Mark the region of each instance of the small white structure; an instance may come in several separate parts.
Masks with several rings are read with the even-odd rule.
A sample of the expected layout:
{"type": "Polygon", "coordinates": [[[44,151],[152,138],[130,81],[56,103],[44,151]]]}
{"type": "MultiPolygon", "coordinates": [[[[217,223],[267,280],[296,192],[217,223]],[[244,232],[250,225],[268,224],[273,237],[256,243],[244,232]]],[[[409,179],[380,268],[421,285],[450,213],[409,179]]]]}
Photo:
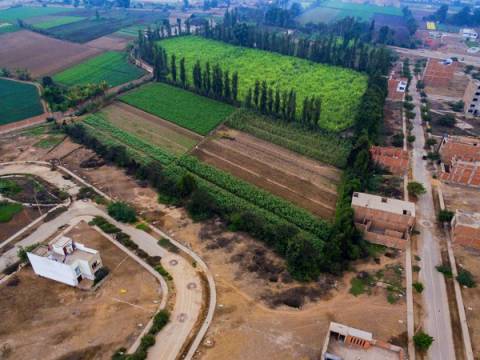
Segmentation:
{"type": "Polygon", "coordinates": [[[407,85],[407,82],[403,80],[399,81],[397,88],[397,92],[401,92],[404,93],[406,89],[407,85]]]}
{"type": "Polygon", "coordinates": [[[469,28],[465,28],[461,30],[462,37],[466,39],[476,40],[478,37],[478,33],[473,29],[469,28]]]}
{"type": "Polygon", "coordinates": [[[30,262],[36,274],[71,286],[77,286],[82,279],[94,280],[96,271],[102,267],[102,262],[98,251],[87,247],[64,236],[61,237],[47,245],[40,245],[31,252],[27,253],[30,262]]]}

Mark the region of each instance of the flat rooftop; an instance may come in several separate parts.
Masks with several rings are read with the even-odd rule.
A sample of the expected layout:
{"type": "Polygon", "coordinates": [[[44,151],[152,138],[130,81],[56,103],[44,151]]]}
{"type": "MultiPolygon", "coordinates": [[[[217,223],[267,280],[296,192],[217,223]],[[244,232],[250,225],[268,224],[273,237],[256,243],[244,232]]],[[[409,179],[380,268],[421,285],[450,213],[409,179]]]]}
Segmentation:
{"type": "Polygon", "coordinates": [[[380,196],[366,193],[355,192],[352,197],[352,206],[356,206],[361,207],[374,209],[396,214],[400,215],[404,215],[415,216],[415,204],[411,202],[390,198],[380,196]]]}
{"type": "Polygon", "coordinates": [[[463,225],[475,228],[480,228],[480,213],[475,212],[471,212],[460,210],[456,210],[455,216],[457,224],[462,225],[463,225]]]}
{"type": "Polygon", "coordinates": [[[370,346],[367,350],[356,346],[350,346],[340,341],[331,338],[327,349],[327,353],[338,356],[344,360],[398,360],[399,356],[398,352],[382,348],[375,346],[370,346]]]}
{"type": "Polygon", "coordinates": [[[97,256],[95,253],[91,253],[77,248],[71,253],[66,256],[55,252],[49,249],[47,245],[40,245],[33,250],[32,253],[39,256],[48,258],[55,261],[64,263],[68,265],[74,264],[76,260],[84,260],[89,261],[97,256]]]}

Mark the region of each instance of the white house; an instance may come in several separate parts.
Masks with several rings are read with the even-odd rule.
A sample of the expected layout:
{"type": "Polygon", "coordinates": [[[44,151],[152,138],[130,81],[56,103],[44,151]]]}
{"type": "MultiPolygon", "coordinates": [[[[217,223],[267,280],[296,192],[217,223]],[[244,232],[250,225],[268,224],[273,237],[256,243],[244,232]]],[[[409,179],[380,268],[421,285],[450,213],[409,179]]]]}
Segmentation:
{"type": "Polygon", "coordinates": [[[463,28],[461,32],[462,36],[466,39],[476,40],[478,37],[478,33],[473,29],[467,28],[463,28]]]}
{"type": "Polygon", "coordinates": [[[77,286],[82,279],[94,280],[96,271],[102,267],[102,262],[98,251],[87,247],[67,237],[63,236],[46,245],[40,245],[31,252],[27,253],[30,262],[36,274],[71,286],[77,286]]]}

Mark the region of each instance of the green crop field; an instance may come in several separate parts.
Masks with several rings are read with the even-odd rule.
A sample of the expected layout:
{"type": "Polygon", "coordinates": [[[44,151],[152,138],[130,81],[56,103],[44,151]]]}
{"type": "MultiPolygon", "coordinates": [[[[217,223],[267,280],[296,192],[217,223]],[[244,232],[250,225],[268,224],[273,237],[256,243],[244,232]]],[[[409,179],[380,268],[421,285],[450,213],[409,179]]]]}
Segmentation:
{"type": "Polygon", "coordinates": [[[53,77],[54,81],[66,86],[83,85],[91,83],[98,83],[105,81],[112,87],[120,85],[136,79],[140,77],[144,74],[143,70],[128,62],[125,53],[110,51],[97,56],[57,74],[53,77]]]}
{"type": "Polygon", "coordinates": [[[178,59],[185,57],[188,80],[192,83],[192,69],[196,61],[200,60],[203,66],[208,60],[212,66],[218,63],[223,70],[237,71],[239,75],[239,98],[243,100],[249,88],[253,87],[256,80],[266,80],[268,85],[287,91],[294,88],[297,94],[297,109],[299,113],[304,97],[317,96],[322,97],[322,109],[320,121],[320,127],[331,130],[342,130],[352,125],[362,96],[365,91],[368,77],[352,70],[315,63],[307,60],[282,55],[270,52],[234,46],[216,41],[194,36],[187,36],[163,40],[160,42],[169,55],[176,54],[178,59]]]}
{"type": "Polygon", "coordinates": [[[212,130],[223,120],[236,109],[232,106],[204,97],[195,94],[179,88],[161,83],[153,83],[144,86],[134,91],[120,97],[121,100],[131,105],[188,129],[203,135],[207,134],[212,130]]]}
{"type": "Polygon", "coordinates": [[[37,89],[34,85],[26,84],[8,80],[0,79],[0,125],[3,125],[39,115],[43,113],[43,107],[42,107],[37,89]]]}
{"type": "Polygon", "coordinates": [[[4,10],[0,10],[0,20],[16,22],[17,19],[25,20],[26,19],[38,16],[50,15],[53,14],[67,12],[71,11],[70,9],[59,7],[14,7],[16,8],[11,8],[4,10]]]}
{"type": "Polygon", "coordinates": [[[10,23],[6,22],[0,22],[0,34],[12,32],[19,30],[19,27],[10,23]]]}
{"type": "Polygon", "coordinates": [[[48,29],[59,26],[72,23],[86,19],[82,17],[70,16],[57,16],[55,17],[50,19],[46,21],[41,22],[34,25],[37,28],[44,29],[48,29]]]}
{"type": "Polygon", "coordinates": [[[0,202],[0,223],[7,223],[17,214],[22,211],[23,208],[21,204],[6,202],[0,202]]]}
{"type": "Polygon", "coordinates": [[[366,21],[371,21],[375,14],[380,14],[402,16],[402,12],[399,7],[370,5],[342,2],[334,0],[328,0],[323,2],[317,7],[308,10],[299,16],[297,20],[303,24],[310,23],[331,22],[339,20],[346,17],[356,17],[366,21]]]}

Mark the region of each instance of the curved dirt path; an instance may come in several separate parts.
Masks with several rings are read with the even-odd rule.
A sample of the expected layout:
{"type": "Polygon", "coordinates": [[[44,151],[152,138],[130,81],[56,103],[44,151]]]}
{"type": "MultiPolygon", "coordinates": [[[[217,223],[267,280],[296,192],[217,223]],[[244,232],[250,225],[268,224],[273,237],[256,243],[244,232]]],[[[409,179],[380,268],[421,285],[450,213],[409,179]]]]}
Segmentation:
{"type": "MultiPolygon", "coordinates": [[[[146,232],[116,221],[107,215],[104,210],[91,202],[74,201],[68,210],[49,222],[39,226],[37,230],[16,244],[14,248],[6,252],[0,259],[0,271],[17,260],[17,247],[22,246],[27,246],[44,240],[55,233],[60,226],[72,223],[82,217],[102,216],[128,234],[138,246],[152,256],[162,256],[161,264],[173,277],[175,297],[175,303],[170,322],[157,336],[155,345],[150,349],[148,359],[163,360],[175,360],[184,349],[186,342],[192,341],[185,359],[191,359],[195,353],[211,323],[216,305],[215,285],[213,277],[208,268],[201,258],[191,250],[182,245],[160,230],[151,226],[151,230],[162,237],[168,238],[170,242],[190,256],[196,262],[196,266],[205,274],[209,287],[210,300],[206,317],[196,335],[191,335],[202,312],[204,294],[202,288],[202,281],[199,273],[189,260],[178,254],[173,253],[158,245],[156,238],[146,232]]],[[[71,195],[78,193],[78,186],[72,186],[72,182],[63,178],[59,171],[51,171],[48,162],[12,162],[0,164],[0,174],[19,173],[33,173],[61,188],[66,188],[71,195]]],[[[84,185],[92,187],[109,200],[109,197],[67,169],[59,167],[63,172],[68,174],[84,185]]]]}

